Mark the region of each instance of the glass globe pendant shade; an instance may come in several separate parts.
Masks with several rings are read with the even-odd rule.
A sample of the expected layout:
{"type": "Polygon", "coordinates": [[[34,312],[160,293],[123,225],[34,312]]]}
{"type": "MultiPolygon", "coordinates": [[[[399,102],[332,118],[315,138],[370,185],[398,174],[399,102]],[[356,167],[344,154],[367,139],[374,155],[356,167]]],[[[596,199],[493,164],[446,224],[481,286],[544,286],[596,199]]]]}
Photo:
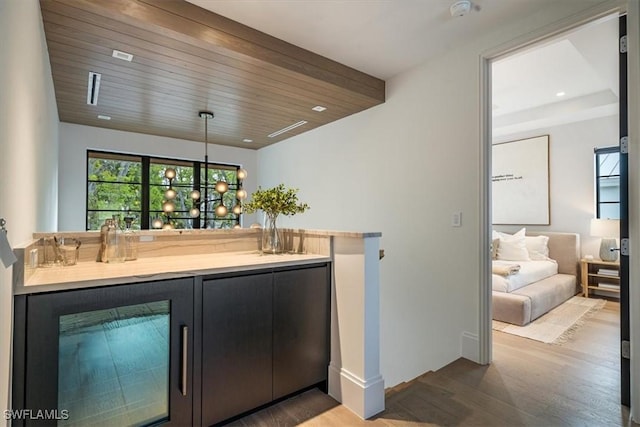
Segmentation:
{"type": "Polygon", "coordinates": [[[175,208],[175,204],[171,201],[164,201],[162,205],[162,208],[165,213],[170,213],[174,212],[175,208]]]}
{"type": "Polygon", "coordinates": [[[248,175],[246,170],[242,168],[239,168],[237,172],[237,178],[240,180],[244,180],[247,176],[248,175]]]}
{"type": "Polygon", "coordinates": [[[196,207],[192,207],[189,212],[191,217],[193,218],[197,218],[200,214],[200,210],[196,207]]]}
{"type": "Polygon", "coordinates": [[[227,215],[228,211],[227,207],[222,204],[219,204],[215,209],[215,215],[218,217],[223,217],[227,215]]]}
{"type": "Polygon", "coordinates": [[[172,168],[167,168],[164,174],[167,179],[174,179],[176,176],[176,170],[172,168]]]}
{"type": "Polygon", "coordinates": [[[238,200],[242,200],[246,199],[247,195],[247,191],[241,188],[242,189],[238,189],[236,193],[236,197],[238,200]]]}
{"type": "Polygon", "coordinates": [[[177,196],[177,192],[172,188],[170,186],[165,192],[165,198],[169,200],[173,200],[177,196]]]}
{"type": "Polygon", "coordinates": [[[242,213],[242,209],[241,205],[237,204],[232,208],[232,212],[237,215],[241,214],[242,213]]]}
{"type": "Polygon", "coordinates": [[[163,224],[163,221],[159,218],[157,218],[153,220],[152,225],[153,228],[158,229],[162,228],[163,224]]]}
{"type": "Polygon", "coordinates": [[[228,185],[226,182],[222,181],[218,181],[215,186],[215,191],[219,193],[220,194],[226,193],[228,190],[228,185]]]}
{"type": "Polygon", "coordinates": [[[198,190],[193,190],[190,194],[191,199],[195,200],[193,201],[200,199],[201,194],[200,193],[198,190]]]}
{"type": "Polygon", "coordinates": [[[241,229],[242,227],[238,224],[237,224],[233,226],[233,229],[241,229]]]}
{"type": "Polygon", "coordinates": [[[167,230],[174,229],[174,227],[171,223],[167,223],[162,226],[163,231],[164,230],[167,230]]]}

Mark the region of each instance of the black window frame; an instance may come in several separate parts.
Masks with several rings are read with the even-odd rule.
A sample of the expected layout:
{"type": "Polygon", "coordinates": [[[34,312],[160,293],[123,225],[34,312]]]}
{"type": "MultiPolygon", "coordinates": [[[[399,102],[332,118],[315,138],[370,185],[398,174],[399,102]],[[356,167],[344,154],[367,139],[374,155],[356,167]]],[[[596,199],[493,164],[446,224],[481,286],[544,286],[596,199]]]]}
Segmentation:
{"type": "MultiPolygon", "coordinates": [[[[152,164],[176,164],[194,168],[194,181],[192,189],[199,190],[204,196],[204,182],[201,183],[200,173],[196,174],[195,171],[201,171],[205,163],[199,160],[181,159],[99,150],[87,150],[86,159],[86,174],[85,227],[87,231],[94,230],[89,228],[89,212],[116,212],[112,210],[89,209],[89,186],[91,182],[103,182],[89,179],[89,163],[92,158],[100,158],[129,161],[139,160],[141,164],[141,183],[133,183],[108,181],[112,183],[141,185],[140,210],[132,210],[132,212],[139,213],[139,221],[140,229],[145,230],[151,229],[151,214],[157,214],[153,218],[161,216],[162,211],[152,210],[150,204],[150,187],[159,185],[150,183],[150,169],[152,164]]],[[[241,167],[241,165],[207,162],[208,170],[228,170],[236,172],[236,181],[228,183],[230,191],[236,191],[239,187],[237,172],[241,167]]],[[[191,218],[186,211],[186,215],[174,216],[173,219],[186,220],[192,220],[192,229],[201,229],[206,222],[202,214],[196,218],[191,218]]],[[[241,225],[242,213],[237,215],[230,212],[231,219],[212,219],[211,215],[208,215],[209,221],[229,222],[231,229],[235,224],[241,225]]],[[[215,182],[209,182],[208,187],[212,195],[211,189],[215,186],[215,182]]],[[[128,213],[124,209],[121,213],[128,213]]]]}
{"type": "MultiPolygon", "coordinates": [[[[608,146],[610,147],[594,148],[595,175],[594,179],[595,183],[595,218],[601,218],[601,206],[604,204],[615,204],[620,205],[620,196],[617,201],[601,201],[601,196],[600,192],[601,188],[600,183],[602,178],[609,178],[620,177],[620,174],[604,175],[601,174],[600,165],[601,163],[600,156],[615,153],[620,154],[620,146],[608,146]]],[[[615,220],[620,218],[611,218],[615,220]]]]}

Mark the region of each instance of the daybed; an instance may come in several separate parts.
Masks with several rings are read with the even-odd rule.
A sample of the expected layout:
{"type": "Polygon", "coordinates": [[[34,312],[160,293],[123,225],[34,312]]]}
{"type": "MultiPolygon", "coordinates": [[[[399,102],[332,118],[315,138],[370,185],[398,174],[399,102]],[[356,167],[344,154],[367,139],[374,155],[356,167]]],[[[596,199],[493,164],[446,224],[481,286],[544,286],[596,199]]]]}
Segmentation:
{"type": "MultiPolygon", "coordinates": [[[[580,253],[580,246],[579,235],[574,233],[548,232],[528,232],[526,236],[547,236],[548,255],[530,251],[532,260],[514,260],[517,256],[507,254],[506,259],[500,260],[500,243],[505,241],[494,238],[494,250],[497,244],[497,259],[493,260],[494,272],[498,271],[502,274],[493,274],[493,319],[523,326],[534,320],[578,293],[577,282],[580,253]],[[511,274],[504,274],[504,266],[511,270],[511,274]],[[538,268],[538,264],[544,265],[542,269],[538,268]],[[552,265],[557,263],[557,269],[552,265]]],[[[545,242],[546,238],[539,237],[529,241],[545,242]]],[[[510,235],[496,232],[508,240],[510,235]]]]}

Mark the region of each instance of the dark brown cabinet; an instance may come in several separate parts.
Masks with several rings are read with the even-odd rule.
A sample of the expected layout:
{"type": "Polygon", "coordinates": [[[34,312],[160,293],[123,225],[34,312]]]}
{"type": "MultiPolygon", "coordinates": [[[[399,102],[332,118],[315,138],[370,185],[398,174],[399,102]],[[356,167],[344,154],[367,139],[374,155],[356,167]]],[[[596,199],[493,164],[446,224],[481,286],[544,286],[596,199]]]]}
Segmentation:
{"type": "Polygon", "coordinates": [[[13,425],[90,425],[98,422],[121,426],[134,425],[211,425],[222,422],[309,387],[318,386],[326,390],[330,336],[330,263],[244,272],[25,295],[15,296],[12,410],[24,410],[25,418],[13,421],[13,425]]]}
{"type": "Polygon", "coordinates": [[[261,274],[205,280],[203,284],[203,342],[202,425],[215,424],[306,388],[318,385],[326,389],[329,359],[329,329],[330,325],[329,296],[330,291],[328,265],[282,270],[261,274]]]}
{"type": "Polygon", "coordinates": [[[202,425],[211,425],[270,402],[272,397],[272,273],[233,277],[204,281],[203,287],[202,392],[202,425]]]}
{"type": "Polygon", "coordinates": [[[312,385],[326,381],[329,361],[329,342],[330,336],[329,325],[329,287],[327,269],[322,267],[282,271],[274,274],[273,319],[273,398],[277,399],[312,385]]]}

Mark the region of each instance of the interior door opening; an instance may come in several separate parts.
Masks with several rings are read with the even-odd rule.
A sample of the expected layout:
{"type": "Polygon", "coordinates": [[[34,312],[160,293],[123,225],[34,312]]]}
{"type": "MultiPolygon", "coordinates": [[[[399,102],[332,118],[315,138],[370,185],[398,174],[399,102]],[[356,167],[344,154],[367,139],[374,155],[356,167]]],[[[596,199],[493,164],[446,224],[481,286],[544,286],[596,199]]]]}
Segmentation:
{"type": "Polygon", "coordinates": [[[612,218],[608,208],[600,215],[601,206],[594,190],[597,186],[595,150],[606,148],[619,154],[619,140],[626,135],[626,77],[624,59],[619,52],[619,33],[624,32],[624,19],[615,14],[605,17],[492,60],[490,66],[492,141],[490,196],[492,243],[492,319],[495,356],[497,347],[504,351],[504,334],[523,337],[523,349],[532,341],[564,346],[587,355],[596,351],[607,356],[606,362],[621,367],[616,375],[621,380],[617,387],[622,404],[629,405],[629,366],[620,353],[620,337],[628,336],[628,258],[621,254],[612,264],[598,264],[601,237],[624,238],[628,233],[626,156],[621,152],[609,176],[609,184],[618,181],[618,218],[612,218]],[[614,236],[600,236],[593,227],[594,220],[615,220],[618,231],[614,236]],[[605,331],[584,328],[590,315],[614,326],[605,331]],[[583,280],[592,285],[587,300],[580,284],[583,280]],[[544,327],[547,323],[560,324],[559,328],[544,327]],[[576,304],[585,306],[574,310],[576,304]]]}

